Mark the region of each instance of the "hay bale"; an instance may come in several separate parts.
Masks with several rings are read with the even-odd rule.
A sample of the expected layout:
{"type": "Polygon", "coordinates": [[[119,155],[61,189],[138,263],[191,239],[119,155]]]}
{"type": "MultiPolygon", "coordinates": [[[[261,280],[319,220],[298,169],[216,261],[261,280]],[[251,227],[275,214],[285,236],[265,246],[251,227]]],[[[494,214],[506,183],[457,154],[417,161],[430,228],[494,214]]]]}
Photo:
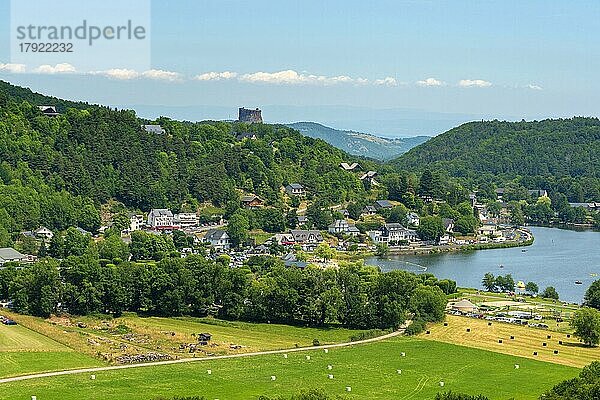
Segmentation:
{"type": "Polygon", "coordinates": [[[560,354],[559,353],[559,351],[558,350],[554,350],[553,354],[554,353],[556,355],[560,354]]]}
{"type": "Polygon", "coordinates": [[[566,335],[567,338],[571,338],[571,335],[569,334],[566,335]]]}
{"type": "Polygon", "coordinates": [[[208,369],[207,372],[208,375],[211,375],[212,374],[212,370],[210,369],[208,369]]]}
{"type": "Polygon", "coordinates": [[[311,356],[307,355],[306,358],[306,360],[310,360],[311,358],[311,356]]]}
{"type": "Polygon", "coordinates": [[[405,352],[401,352],[401,356],[404,357],[406,356],[405,352]]]}
{"type": "Polygon", "coordinates": [[[352,387],[348,386],[345,388],[346,392],[351,392],[351,388],[352,387]]]}
{"type": "Polygon", "coordinates": [[[520,367],[520,365],[519,364],[515,364],[514,367],[515,369],[519,369],[520,367]]]}
{"type": "Polygon", "coordinates": [[[492,322],[488,322],[488,326],[492,326],[492,322]]]}
{"type": "Polygon", "coordinates": [[[538,354],[538,352],[536,351],[532,353],[534,354],[532,355],[537,356],[538,354]]]}
{"type": "Polygon", "coordinates": [[[558,342],[560,344],[558,345],[563,345],[563,341],[562,340],[558,342]]]}
{"type": "Polygon", "coordinates": [[[471,332],[471,329],[470,328],[466,328],[466,332],[471,332]]]}
{"type": "Polygon", "coordinates": [[[445,321],[444,326],[446,326],[447,328],[448,324],[447,321],[446,323],[445,321]]]}
{"type": "Polygon", "coordinates": [[[551,339],[551,335],[547,335],[547,339],[551,339]]]}
{"type": "Polygon", "coordinates": [[[326,353],[326,354],[330,351],[327,349],[328,348],[324,349],[324,353],[326,353]]]}
{"type": "Polygon", "coordinates": [[[397,371],[397,374],[401,374],[402,372],[401,368],[400,370],[399,368],[397,371]]]}
{"type": "Polygon", "coordinates": [[[283,358],[286,359],[288,358],[288,354],[283,354],[283,358]]]}
{"type": "Polygon", "coordinates": [[[544,341],[542,344],[543,347],[546,347],[547,345],[546,341],[545,343],[544,341]]]}
{"type": "Polygon", "coordinates": [[[328,377],[328,379],[334,379],[334,375],[333,374],[329,374],[328,377]]]}
{"type": "Polygon", "coordinates": [[[96,379],[96,375],[92,374],[90,377],[91,380],[95,380],[96,379]]]}
{"type": "Polygon", "coordinates": [[[502,341],[504,340],[500,339],[499,338],[498,343],[502,344],[504,342],[502,341]]]}
{"type": "Polygon", "coordinates": [[[445,383],[442,381],[439,382],[440,387],[444,387],[445,383]]]}
{"type": "Polygon", "coordinates": [[[332,365],[328,365],[327,368],[328,370],[332,370],[333,366],[332,365]]]}
{"type": "Polygon", "coordinates": [[[430,333],[429,329],[428,331],[427,329],[426,334],[429,335],[430,333]]]}
{"type": "Polygon", "coordinates": [[[271,376],[271,381],[275,381],[276,380],[276,376],[271,376]]]}
{"type": "Polygon", "coordinates": [[[510,338],[512,340],[516,339],[514,338],[516,337],[511,335],[510,338]]]}

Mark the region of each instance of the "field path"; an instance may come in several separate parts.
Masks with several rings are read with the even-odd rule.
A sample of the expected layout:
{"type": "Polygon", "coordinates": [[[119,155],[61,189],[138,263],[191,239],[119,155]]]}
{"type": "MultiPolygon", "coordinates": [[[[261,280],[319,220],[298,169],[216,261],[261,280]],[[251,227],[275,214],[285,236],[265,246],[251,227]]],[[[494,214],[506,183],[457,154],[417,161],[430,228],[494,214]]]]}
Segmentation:
{"type": "Polygon", "coordinates": [[[161,365],[166,365],[214,360],[237,358],[297,352],[345,347],[375,342],[387,339],[403,334],[408,323],[405,323],[400,329],[391,333],[373,338],[357,341],[340,343],[336,344],[297,348],[245,353],[228,355],[193,358],[184,358],[180,359],[163,361],[134,364],[76,369],[24,375],[0,379],[0,384],[18,381],[40,378],[86,373],[146,367],[161,365]]]}

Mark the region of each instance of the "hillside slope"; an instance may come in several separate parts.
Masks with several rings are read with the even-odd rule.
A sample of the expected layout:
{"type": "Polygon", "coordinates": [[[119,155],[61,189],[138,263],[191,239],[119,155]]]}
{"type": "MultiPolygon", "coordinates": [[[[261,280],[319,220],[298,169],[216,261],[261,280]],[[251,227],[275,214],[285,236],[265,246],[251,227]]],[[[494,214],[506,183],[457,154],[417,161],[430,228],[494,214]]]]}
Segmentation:
{"type": "Polygon", "coordinates": [[[421,170],[427,167],[443,169],[452,175],[472,177],[484,173],[511,176],[541,176],[600,177],[600,121],[596,118],[573,118],[527,122],[510,122],[492,121],[467,123],[444,133],[413,149],[397,159],[390,164],[403,169],[416,169],[421,170]]]}
{"type": "Polygon", "coordinates": [[[255,193],[270,205],[282,202],[280,186],[295,182],[302,183],[310,193],[318,193],[321,199],[334,203],[360,197],[365,190],[356,174],[343,171],[339,168],[340,162],[360,161],[365,168],[372,167],[371,163],[351,156],[321,140],[305,137],[293,129],[280,125],[210,122],[190,123],[161,118],[153,122],[162,126],[164,134],[149,133],[141,127],[149,121],[138,118],[134,111],[113,109],[62,100],[34,93],[27,89],[0,82],[0,231],[16,232],[44,225],[52,229],[79,226],[92,231],[99,226],[97,207],[111,199],[120,200],[126,207],[144,209],[169,207],[177,211],[184,204],[207,202],[221,206],[239,203],[240,191],[255,193]],[[38,105],[56,105],[61,113],[55,117],[44,116],[38,109],[38,105]],[[238,134],[252,132],[256,139],[245,139],[238,134]]]}
{"type": "Polygon", "coordinates": [[[421,136],[401,138],[385,138],[363,133],[351,131],[334,129],[314,122],[298,122],[286,125],[297,130],[306,136],[321,139],[334,146],[345,151],[350,154],[367,157],[379,160],[388,160],[398,156],[419,145],[431,138],[428,136],[421,136]]]}

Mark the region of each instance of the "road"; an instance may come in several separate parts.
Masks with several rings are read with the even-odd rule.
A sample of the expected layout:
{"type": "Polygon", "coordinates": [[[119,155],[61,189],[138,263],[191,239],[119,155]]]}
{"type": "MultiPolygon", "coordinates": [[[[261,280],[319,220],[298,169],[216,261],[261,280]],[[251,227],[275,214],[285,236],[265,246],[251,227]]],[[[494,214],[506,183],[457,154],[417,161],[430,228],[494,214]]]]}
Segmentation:
{"type": "Polygon", "coordinates": [[[373,338],[358,341],[327,345],[297,348],[256,352],[228,355],[197,358],[187,358],[155,362],[88,368],[78,369],[41,373],[18,376],[0,379],[0,384],[19,381],[41,378],[87,373],[93,374],[98,372],[136,368],[149,367],[160,365],[166,365],[226,359],[290,353],[295,352],[312,351],[320,349],[330,349],[370,343],[379,341],[394,337],[403,334],[409,322],[407,321],[400,329],[391,333],[373,338]]]}

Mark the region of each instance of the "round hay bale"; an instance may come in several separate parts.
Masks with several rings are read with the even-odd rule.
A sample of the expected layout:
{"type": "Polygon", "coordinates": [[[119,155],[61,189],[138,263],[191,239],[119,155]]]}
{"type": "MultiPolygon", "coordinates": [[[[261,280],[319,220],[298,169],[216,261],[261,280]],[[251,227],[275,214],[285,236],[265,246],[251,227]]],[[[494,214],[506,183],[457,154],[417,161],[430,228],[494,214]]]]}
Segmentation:
{"type": "Polygon", "coordinates": [[[513,340],[515,339],[515,336],[510,336],[510,339],[513,340]]]}
{"type": "Polygon", "coordinates": [[[502,341],[504,340],[500,339],[499,338],[498,343],[502,344],[504,342],[502,341]]]}
{"type": "Polygon", "coordinates": [[[536,351],[532,353],[534,354],[532,355],[537,356],[538,354],[538,352],[536,351]]]}
{"type": "Polygon", "coordinates": [[[471,332],[471,329],[470,328],[466,328],[466,332],[471,332]]]}

